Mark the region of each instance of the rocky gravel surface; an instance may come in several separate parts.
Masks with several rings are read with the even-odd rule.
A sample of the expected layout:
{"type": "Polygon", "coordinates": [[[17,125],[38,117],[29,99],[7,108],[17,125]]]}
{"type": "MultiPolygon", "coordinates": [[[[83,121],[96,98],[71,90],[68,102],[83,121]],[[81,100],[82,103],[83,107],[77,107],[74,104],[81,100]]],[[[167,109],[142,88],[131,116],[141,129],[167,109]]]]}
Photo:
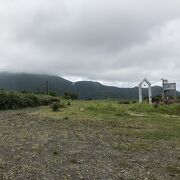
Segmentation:
{"type": "Polygon", "coordinates": [[[104,180],[162,180],[180,180],[180,150],[176,143],[176,142],[165,140],[157,141],[159,142],[147,141],[146,143],[153,144],[153,148],[149,149],[144,148],[138,150],[124,149],[120,149],[114,148],[114,144],[120,143],[135,142],[138,140],[132,137],[116,135],[114,134],[111,126],[102,121],[97,122],[93,121],[86,121],[70,119],[56,119],[44,117],[37,114],[31,113],[36,110],[22,110],[18,111],[0,111],[0,180],[62,180],[75,180],[84,179],[91,180],[95,179],[104,180]]]}

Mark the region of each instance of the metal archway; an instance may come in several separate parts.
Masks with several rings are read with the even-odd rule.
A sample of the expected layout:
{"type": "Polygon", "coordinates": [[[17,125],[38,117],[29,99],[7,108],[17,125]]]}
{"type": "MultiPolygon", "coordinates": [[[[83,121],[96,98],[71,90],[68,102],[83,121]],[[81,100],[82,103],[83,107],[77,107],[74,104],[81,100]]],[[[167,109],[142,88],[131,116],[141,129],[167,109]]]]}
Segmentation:
{"type": "Polygon", "coordinates": [[[140,82],[139,87],[139,103],[142,103],[143,98],[142,97],[142,85],[144,82],[147,83],[148,87],[149,103],[152,104],[152,94],[151,83],[145,78],[140,82]]]}

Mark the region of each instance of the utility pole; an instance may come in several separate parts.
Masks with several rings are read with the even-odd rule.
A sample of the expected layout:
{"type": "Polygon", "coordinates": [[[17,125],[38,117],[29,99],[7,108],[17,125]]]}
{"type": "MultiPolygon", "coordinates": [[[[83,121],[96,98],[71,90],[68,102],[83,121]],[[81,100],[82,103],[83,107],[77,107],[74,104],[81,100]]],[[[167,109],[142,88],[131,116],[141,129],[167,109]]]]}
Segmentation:
{"type": "Polygon", "coordinates": [[[46,90],[47,96],[49,93],[49,83],[50,82],[46,81],[46,90]]]}

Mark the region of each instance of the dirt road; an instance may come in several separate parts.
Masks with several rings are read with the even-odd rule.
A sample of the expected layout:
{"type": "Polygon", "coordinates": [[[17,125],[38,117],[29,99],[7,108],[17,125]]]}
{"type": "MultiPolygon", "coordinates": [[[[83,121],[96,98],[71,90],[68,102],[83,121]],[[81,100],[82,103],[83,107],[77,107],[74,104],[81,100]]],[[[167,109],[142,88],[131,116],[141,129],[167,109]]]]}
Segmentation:
{"type": "MultiPolygon", "coordinates": [[[[35,180],[61,180],[73,179],[71,180],[86,179],[90,180],[95,179],[111,180],[109,179],[126,180],[135,180],[142,179],[146,180],[150,179],[155,180],[178,180],[180,177],[178,166],[173,167],[179,163],[180,159],[179,149],[175,148],[176,143],[163,140],[158,142],[158,146],[154,145],[152,149],[144,148],[137,150],[123,149],[117,149],[114,145],[118,143],[129,142],[129,143],[138,141],[135,138],[113,134],[113,126],[102,121],[97,122],[93,121],[85,121],[66,119],[56,119],[43,117],[33,114],[33,110],[10,111],[0,112],[0,180],[24,180],[28,179],[35,180]]],[[[151,140],[146,143],[153,143],[151,140]]]]}

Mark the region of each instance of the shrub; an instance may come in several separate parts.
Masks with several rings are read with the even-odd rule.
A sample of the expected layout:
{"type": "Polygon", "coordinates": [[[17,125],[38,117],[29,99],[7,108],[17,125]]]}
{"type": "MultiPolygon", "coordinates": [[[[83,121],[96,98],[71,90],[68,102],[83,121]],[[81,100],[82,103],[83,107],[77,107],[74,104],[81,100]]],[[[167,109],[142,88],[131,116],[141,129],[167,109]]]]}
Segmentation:
{"type": "Polygon", "coordinates": [[[71,93],[70,95],[69,93],[70,99],[74,100],[78,99],[78,95],[73,93],[71,93]]]}
{"type": "Polygon", "coordinates": [[[130,104],[130,102],[128,101],[119,101],[119,104],[130,104]]]}
{"type": "Polygon", "coordinates": [[[51,96],[43,95],[32,94],[21,93],[5,91],[3,90],[4,91],[0,91],[0,110],[13,109],[17,109],[29,107],[34,107],[44,105],[52,104],[54,102],[59,102],[59,99],[51,96]]]}
{"type": "Polygon", "coordinates": [[[69,93],[65,92],[63,98],[65,99],[69,99],[67,100],[71,99],[74,100],[78,99],[78,95],[73,93],[69,93]]]}
{"type": "Polygon", "coordinates": [[[55,97],[57,96],[56,93],[56,92],[51,91],[50,90],[49,95],[55,97]]]}
{"type": "Polygon", "coordinates": [[[60,108],[65,108],[66,106],[64,105],[66,104],[61,102],[60,104],[60,108]]]}
{"type": "Polygon", "coordinates": [[[59,110],[60,108],[60,103],[56,102],[55,102],[51,105],[52,111],[54,111],[55,112],[59,110]]]}
{"type": "Polygon", "coordinates": [[[156,103],[154,105],[155,108],[158,108],[158,105],[160,104],[156,103]]]}
{"type": "Polygon", "coordinates": [[[21,93],[26,94],[32,93],[30,91],[24,90],[22,91],[21,92],[21,93]]]}
{"type": "Polygon", "coordinates": [[[135,104],[138,102],[134,100],[130,103],[135,104]]]}

